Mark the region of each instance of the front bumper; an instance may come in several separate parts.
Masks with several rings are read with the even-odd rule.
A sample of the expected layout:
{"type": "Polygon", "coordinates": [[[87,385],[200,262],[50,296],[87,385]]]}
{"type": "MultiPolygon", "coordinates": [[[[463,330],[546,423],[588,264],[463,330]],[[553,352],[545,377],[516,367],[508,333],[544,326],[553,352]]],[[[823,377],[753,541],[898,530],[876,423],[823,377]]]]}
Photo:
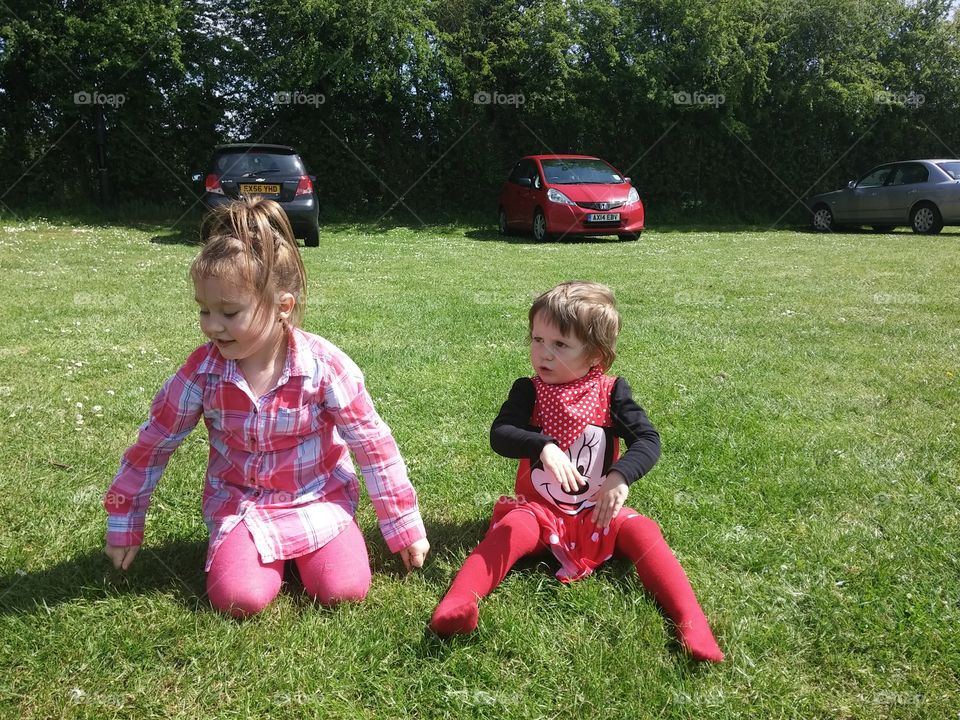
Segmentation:
{"type": "Polygon", "coordinates": [[[604,214],[616,213],[620,218],[614,221],[592,222],[588,220],[588,216],[600,214],[600,211],[567,204],[549,203],[544,209],[548,230],[551,234],[566,235],[605,235],[642,232],[644,228],[644,209],[642,203],[639,202],[608,211],[604,214]]]}

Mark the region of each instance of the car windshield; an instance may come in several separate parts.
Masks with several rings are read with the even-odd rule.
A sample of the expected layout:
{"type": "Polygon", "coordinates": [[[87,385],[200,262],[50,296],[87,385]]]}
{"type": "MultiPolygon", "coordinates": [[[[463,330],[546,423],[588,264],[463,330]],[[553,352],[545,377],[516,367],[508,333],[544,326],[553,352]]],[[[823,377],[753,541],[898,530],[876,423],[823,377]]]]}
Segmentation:
{"type": "Polygon", "coordinates": [[[960,161],[956,162],[951,162],[939,163],[938,166],[954,180],[960,180],[960,161]]]}
{"type": "Polygon", "coordinates": [[[235,177],[251,177],[257,175],[300,175],[304,174],[302,166],[296,155],[271,153],[254,151],[242,152],[219,154],[215,161],[214,173],[220,176],[235,177]]]}
{"type": "Polygon", "coordinates": [[[598,159],[549,159],[540,161],[548,183],[554,185],[579,184],[621,184],[625,182],[623,178],[604,162],[598,159]]]}

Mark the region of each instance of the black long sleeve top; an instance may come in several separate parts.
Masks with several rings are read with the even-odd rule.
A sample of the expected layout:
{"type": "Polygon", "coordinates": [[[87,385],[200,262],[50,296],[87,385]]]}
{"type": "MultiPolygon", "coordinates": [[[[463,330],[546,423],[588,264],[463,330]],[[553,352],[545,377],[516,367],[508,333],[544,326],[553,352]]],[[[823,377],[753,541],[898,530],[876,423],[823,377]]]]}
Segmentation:
{"type": "MultiPolygon", "coordinates": [[[[633,398],[630,386],[623,377],[617,377],[611,395],[610,413],[615,434],[624,440],[627,450],[610,469],[619,471],[629,485],[647,473],[658,460],[660,453],[660,437],[644,411],[633,398]]],[[[530,424],[536,399],[535,387],[531,378],[523,377],[515,381],[506,400],[491,427],[490,440],[492,449],[502,456],[518,459],[524,458],[537,459],[545,446],[555,440],[530,424]]]]}

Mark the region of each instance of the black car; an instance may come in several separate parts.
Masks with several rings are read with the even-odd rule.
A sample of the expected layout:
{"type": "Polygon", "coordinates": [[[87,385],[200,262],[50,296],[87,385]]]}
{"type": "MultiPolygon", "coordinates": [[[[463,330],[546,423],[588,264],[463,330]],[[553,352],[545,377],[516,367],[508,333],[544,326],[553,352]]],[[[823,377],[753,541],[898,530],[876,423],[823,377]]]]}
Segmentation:
{"type": "MultiPolygon", "coordinates": [[[[258,195],[274,200],[284,209],[296,237],[303,238],[305,246],[316,247],[319,243],[319,201],[314,188],[315,176],[309,175],[302,160],[294,148],[280,145],[244,143],[216,146],[204,181],[205,189],[202,202],[209,210],[242,196],[258,195]]],[[[198,181],[203,175],[197,174],[193,178],[198,181]]]]}

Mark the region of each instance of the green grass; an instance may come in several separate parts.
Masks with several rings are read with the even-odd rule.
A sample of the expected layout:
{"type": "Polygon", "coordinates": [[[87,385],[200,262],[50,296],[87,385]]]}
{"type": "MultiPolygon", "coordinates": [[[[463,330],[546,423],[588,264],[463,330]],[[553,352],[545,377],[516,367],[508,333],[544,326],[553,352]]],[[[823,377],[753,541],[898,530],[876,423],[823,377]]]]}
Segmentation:
{"type": "Polygon", "coordinates": [[[127,577],[111,572],[101,554],[104,517],[98,501],[161,383],[201,340],[186,273],[195,249],[163,226],[73,224],[34,220],[0,221],[0,402],[0,717],[264,717],[957,718],[960,657],[957,443],[960,234],[953,228],[936,237],[857,233],[822,236],[790,231],[649,231],[639,243],[501,241],[489,231],[455,225],[420,229],[343,225],[324,228],[320,247],[303,252],[310,279],[306,329],[333,340],[357,361],[410,466],[434,549],[424,570],[406,578],[380,539],[369,502],[360,514],[375,572],[370,596],[361,606],[322,610],[288,587],[262,616],[240,624],[213,613],[203,596],[205,536],[199,505],[206,450],[202,427],[176,453],[153,500],[145,548],[127,577]],[[525,314],[535,293],[571,277],[595,279],[616,289],[625,321],[615,371],[627,377],[663,436],[663,459],[631,492],[629,504],[658,520],[693,582],[729,661],[703,668],[684,659],[652,600],[637,586],[631,566],[618,562],[567,588],[554,580],[549,562],[525,562],[481,607],[481,627],[473,637],[443,643],[424,631],[431,611],[465,556],[482,536],[494,495],[511,490],[514,465],[488,450],[487,429],[513,378],[526,373],[525,314]]]}

